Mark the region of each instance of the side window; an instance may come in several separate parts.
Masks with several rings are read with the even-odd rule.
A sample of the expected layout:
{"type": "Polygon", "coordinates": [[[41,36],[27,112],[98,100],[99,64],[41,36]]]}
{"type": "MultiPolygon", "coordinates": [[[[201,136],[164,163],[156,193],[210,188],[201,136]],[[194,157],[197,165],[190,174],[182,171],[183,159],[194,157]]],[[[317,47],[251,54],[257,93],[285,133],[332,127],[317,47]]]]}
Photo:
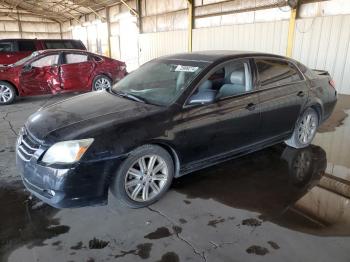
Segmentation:
{"type": "Polygon", "coordinates": [[[57,54],[53,55],[49,55],[41,58],[35,61],[31,64],[33,66],[31,67],[36,67],[40,68],[48,66],[50,66],[58,64],[59,55],[57,54]]]}
{"type": "Polygon", "coordinates": [[[303,80],[296,68],[287,62],[273,59],[256,59],[256,63],[260,79],[260,83],[262,88],[268,88],[288,84],[302,80],[303,80]]]}
{"type": "Polygon", "coordinates": [[[86,62],[88,61],[88,56],[83,54],[77,54],[71,53],[73,54],[66,54],[65,57],[65,64],[70,64],[86,62]]]}
{"type": "Polygon", "coordinates": [[[36,47],[34,41],[28,40],[22,40],[18,41],[18,50],[21,51],[36,51],[36,47]]]}
{"type": "Polygon", "coordinates": [[[315,71],[313,71],[304,65],[298,62],[297,61],[297,65],[302,73],[309,79],[313,79],[317,78],[317,75],[313,72],[315,71]]]}
{"type": "Polygon", "coordinates": [[[200,85],[196,91],[193,96],[197,96],[198,99],[203,96],[210,96],[214,93],[216,99],[220,99],[245,93],[253,90],[252,80],[250,66],[248,61],[234,61],[232,62],[228,62],[221,66],[214,72],[208,76],[204,82],[200,85]]]}
{"type": "Polygon", "coordinates": [[[12,41],[1,41],[0,44],[0,52],[12,52],[16,51],[15,48],[15,43],[12,41]]]}

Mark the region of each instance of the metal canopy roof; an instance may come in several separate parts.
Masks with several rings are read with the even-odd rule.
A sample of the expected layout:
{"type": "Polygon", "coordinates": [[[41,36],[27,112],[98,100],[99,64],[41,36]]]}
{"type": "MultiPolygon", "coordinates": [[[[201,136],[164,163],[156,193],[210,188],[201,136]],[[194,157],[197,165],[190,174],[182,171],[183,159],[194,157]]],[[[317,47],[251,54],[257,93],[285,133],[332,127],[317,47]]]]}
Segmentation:
{"type": "Polygon", "coordinates": [[[0,15],[11,15],[11,13],[26,13],[45,18],[59,22],[63,22],[72,19],[76,19],[83,15],[96,12],[97,11],[113,4],[117,4],[124,1],[108,0],[0,0],[0,15]]]}

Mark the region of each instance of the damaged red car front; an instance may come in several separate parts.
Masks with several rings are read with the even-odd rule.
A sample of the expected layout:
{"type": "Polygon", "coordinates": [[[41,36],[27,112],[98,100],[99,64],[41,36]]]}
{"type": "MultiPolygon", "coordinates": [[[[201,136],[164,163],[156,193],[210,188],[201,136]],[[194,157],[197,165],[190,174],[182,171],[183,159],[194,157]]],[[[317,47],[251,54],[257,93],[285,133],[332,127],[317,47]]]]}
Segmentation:
{"type": "Polygon", "coordinates": [[[0,67],[0,105],[10,104],[14,102],[17,96],[30,96],[48,94],[53,94],[71,92],[84,92],[101,90],[106,89],[111,87],[113,83],[121,79],[127,74],[125,63],[117,60],[88,52],[79,50],[65,50],[45,50],[35,52],[11,65],[0,67]]]}

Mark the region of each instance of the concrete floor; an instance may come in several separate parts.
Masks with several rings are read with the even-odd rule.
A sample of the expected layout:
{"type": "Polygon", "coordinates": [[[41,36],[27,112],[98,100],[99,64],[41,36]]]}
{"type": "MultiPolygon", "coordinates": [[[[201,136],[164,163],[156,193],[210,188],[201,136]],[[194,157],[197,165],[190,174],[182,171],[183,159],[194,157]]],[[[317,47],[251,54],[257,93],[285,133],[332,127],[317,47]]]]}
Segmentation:
{"type": "Polygon", "coordinates": [[[279,144],[248,156],[206,169],[176,180],[170,191],[162,200],[148,208],[134,210],[123,207],[111,197],[108,206],[58,210],[46,205],[31,197],[25,192],[15,167],[14,146],[17,132],[28,116],[42,106],[71,96],[53,96],[22,99],[13,105],[1,107],[0,118],[0,261],[159,261],[328,261],[350,261],[350,118],[346,118],[350,110],[350,96],[341,96],[334,114],[321,128],[312,146],[304,150],[294,150],[279,144]]]}

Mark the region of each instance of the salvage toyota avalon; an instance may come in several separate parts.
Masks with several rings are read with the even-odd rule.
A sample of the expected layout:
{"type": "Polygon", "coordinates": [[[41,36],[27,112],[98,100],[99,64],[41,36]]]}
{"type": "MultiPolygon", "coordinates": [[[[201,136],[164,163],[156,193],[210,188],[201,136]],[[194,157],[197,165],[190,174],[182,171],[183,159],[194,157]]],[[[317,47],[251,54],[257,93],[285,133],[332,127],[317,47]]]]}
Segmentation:
{"type": "Polygon", "coordinates": [[[326,71],[311,70],[297,61],[280,56],[258,53],[226,51],[207,51],[161,57],[145,64],[108,90],[85,94],[42,108],[30,117],[21,131],[17,143],[17,164],[26,187],[30,192],[45,202],[56,207],[73,207],[106,203],[109,191],[126,205],[135,208],[150,205],[162,197],[171,185],[172,179],[205,167],[285,141],[290,147],[301,148],[308,146],[314,138],[318,126],[329,117],[337,101],[337,95],[333,81],[326,71]]]}

